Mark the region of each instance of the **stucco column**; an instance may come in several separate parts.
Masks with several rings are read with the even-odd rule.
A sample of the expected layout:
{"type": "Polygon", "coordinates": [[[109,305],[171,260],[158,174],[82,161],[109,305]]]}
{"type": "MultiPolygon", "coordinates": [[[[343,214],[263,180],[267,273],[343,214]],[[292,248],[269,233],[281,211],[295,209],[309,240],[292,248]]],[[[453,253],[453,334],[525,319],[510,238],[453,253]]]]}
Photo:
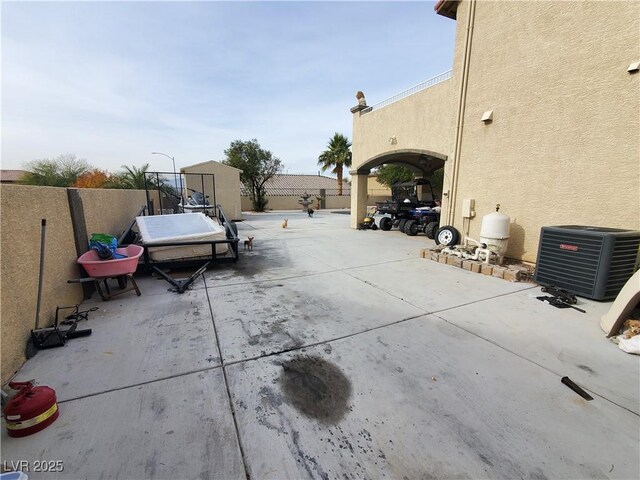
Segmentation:
{"type": "Polygon", "coordinates": [[[357,171],[350,171],[351,179],[351,207],[350,224],[351,228],[357,228],[358,224],[362,221],[366,214],[368,186],[368,172],[365,174],[358,174],[357,171]]]}

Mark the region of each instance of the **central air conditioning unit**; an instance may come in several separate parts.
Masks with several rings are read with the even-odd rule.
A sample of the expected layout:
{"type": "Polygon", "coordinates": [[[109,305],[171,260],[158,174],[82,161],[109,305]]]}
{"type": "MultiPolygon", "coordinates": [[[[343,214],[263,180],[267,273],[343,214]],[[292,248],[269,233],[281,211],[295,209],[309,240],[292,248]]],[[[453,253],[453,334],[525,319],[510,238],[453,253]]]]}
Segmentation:
{"type": "Polygon", "coordinates": [[[640,232],[620,229],[597,227],[568,225],[562,226],[542,227],[534,280],[539,284],[547,286],[552,285],[565,289],[580,296],[596,300],[606,300],[615,298],[627,281],[636,270],[640,245],[640,232]]]}

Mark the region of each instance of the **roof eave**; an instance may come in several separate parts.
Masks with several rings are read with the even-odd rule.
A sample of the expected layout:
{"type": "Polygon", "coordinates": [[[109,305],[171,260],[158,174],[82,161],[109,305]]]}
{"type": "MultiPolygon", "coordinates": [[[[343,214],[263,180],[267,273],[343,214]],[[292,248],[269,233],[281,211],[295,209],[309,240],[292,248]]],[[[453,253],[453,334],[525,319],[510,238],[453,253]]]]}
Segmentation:
{"type": "Polygon", "coordinates": [[[182,172],[186,169],[190,169],[196,167],[210,163],[215,163],[223,166],[230,169],[234,169],[240,172],[244,171],[235,167],[233,167],[222,162],[217,161],[213,160],[209,160],[207,161],[201,162],[183,167],[180,168],[180,172],[182,172]]]}
{"type": "Polygon", "coordinates": [[[461,0],[438,0],[434,8],[437,14],[456,20],[457,16],[457,11],[458,5],[461,0]]]}

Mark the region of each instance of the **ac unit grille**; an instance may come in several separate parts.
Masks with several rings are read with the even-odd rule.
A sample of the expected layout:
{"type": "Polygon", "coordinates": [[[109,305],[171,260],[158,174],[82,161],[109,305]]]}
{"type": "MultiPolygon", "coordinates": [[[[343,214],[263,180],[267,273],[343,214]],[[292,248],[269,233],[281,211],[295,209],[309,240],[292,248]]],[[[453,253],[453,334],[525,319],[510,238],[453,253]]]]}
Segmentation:
{"type": "Polygon", "coordinates": [[[615,242],[609,273],[609,277],[605,291],[605,295],[610,296],[616,295],[623,287],[626,282],[634,273],[634,266],[638,256],[638,245],[640,237],[630,238],[617,238],[615,242]]]}
{"type": "Polygon", "coordinates": [[[592,227],[568,226],[570,227],[544,227],[541,232],[535,280],[540,284],[553,285],[569,290],[579,295],[600,300],[614,298],[634,272],[640,244],[640,232],[592,227]]]}

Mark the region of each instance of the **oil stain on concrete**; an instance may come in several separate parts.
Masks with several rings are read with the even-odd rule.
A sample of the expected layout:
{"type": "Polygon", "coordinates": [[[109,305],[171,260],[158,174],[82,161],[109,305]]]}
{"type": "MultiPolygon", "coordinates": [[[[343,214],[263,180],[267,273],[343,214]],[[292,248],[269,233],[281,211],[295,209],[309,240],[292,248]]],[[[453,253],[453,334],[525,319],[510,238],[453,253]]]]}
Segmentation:
{"type": "Polygon", "coordinates": [[[338,422],[348,410],[348,404],[352,390],[350,382],[338,367],[317,356],[297,356],[281,364],[283,370],[279,379],[285,400],[306,416],[315,419],[325,424],[333,424],[338,422]]]}

